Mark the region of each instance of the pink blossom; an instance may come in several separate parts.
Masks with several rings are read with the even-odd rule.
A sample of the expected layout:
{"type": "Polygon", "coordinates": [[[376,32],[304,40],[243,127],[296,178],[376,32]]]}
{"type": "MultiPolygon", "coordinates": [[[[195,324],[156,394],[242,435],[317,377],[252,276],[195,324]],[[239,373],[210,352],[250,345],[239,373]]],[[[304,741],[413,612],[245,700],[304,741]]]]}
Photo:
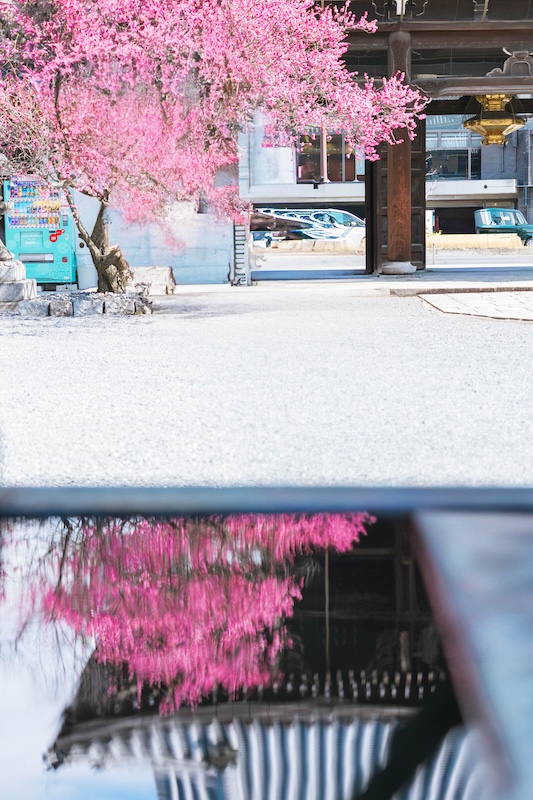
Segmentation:
{"type": "Polygon", "coordinates": [[[30,605],[40,609],[46,623],[65,622],[76,634],[96,641],[96,659],[116,667],[126,664],[140,694],[144,684],[161,686],[167,694],[164,709],[169,710],[182,704],[195,705],[219,685],[232,696],[243,686],[250,688],[271,683],[281,651],[290,644],[284,622],[293,615],[294,603],[302,597],[303,579],[291,574],[290,565],[296,557],[329,548],[344,552],[357,543],[373,519],[366,514],[330,515],[241,515],[204,520],[176,519],[165,521],[134,520],[126,523],[116,520],[97,525],[81,522],[77,536],[68,535],[49,549],[45,569],[35,572],[28,583],[30,605]]]}
{"type": "Polygon", "coordinates": [[[425,102],[397,75],[378,85],[369,79],[360,84],[343,64],[347,30],[358,29],[371,34],[377,26],[365,16],[357,20],[347,7],[318,9],[313,0],[118,0],[19,0],[2,0],[6,36],[0,40],[0,57],[6,66],[0,88],[0,113],[3,124],[4,152],[16,163],[62,183],[66,192],[72,187],[118,206],[130,221],[166,220],[169,202],[201,196],[226,214],[237,214],[239,204],[236,189],[215,189],[215,175],[238,160],[237,134],[250,128],[255,112],[260,109],[269,119],[270,144],[290,140],[310,126],[344,132],[349,145],[360,145],[372,160],[381,141],[394,141],[394,131],[406,128],[411,136],[425,102]]]}

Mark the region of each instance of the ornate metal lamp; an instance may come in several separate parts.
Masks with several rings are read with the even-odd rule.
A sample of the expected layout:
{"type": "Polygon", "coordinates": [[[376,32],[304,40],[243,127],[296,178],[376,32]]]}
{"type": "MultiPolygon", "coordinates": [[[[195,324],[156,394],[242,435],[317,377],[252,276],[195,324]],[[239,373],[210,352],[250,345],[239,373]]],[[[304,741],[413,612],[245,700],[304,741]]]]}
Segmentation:
{"type": "Polygon", "coordinates": [[[482,144],[489,145],[493,144],[502,145],[506,142],[506,136],[525,125],[525,119],[507,111],[505,107],[512,99],[512,95],[506,94],[488,94],[486,95],[476,95],[476,100],[483,106],[478,114],[464,122],[464,127],[483,136],[482,144]]]}

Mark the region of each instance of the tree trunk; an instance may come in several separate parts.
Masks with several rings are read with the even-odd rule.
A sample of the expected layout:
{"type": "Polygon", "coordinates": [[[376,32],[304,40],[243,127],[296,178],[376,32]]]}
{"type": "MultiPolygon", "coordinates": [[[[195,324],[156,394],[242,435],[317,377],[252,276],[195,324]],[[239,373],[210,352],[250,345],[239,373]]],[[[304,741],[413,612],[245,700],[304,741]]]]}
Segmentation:
{"type": "Polygon", "coordinates": [[[98,276],[98,292],[124,293],[131,285],[133,278],[132,270],[117,245],[110,246],[108,226],[105,216],[107,209],[107,203],[101,202],[100,207],[94,227],[90,237],[97,250],[90,248],[94,263],[98,276]]]}
{"type": "Polygon", "coordinates": [[[108,205],[108,192],[106,191],[100,201],[100,207],[92,233],[89,234],[82,222],[72,195],[70,187],[66,186],[64,190],[67,201],[70,208],[80,237],[89,250],[98,275],[98,291],[103,292],[123,293],[132,286],[133,273],[118,245],[109,246],[108,225],[105,216],[108,205]]]}
{"type": "Polygon", "coordinates": [[[109,236],[108,225],[105,217],[107,210],[107,203],[101,201],[97,217],[91,235],[91,239],[99,250],[103,253],[109,250],[109,236]]]}

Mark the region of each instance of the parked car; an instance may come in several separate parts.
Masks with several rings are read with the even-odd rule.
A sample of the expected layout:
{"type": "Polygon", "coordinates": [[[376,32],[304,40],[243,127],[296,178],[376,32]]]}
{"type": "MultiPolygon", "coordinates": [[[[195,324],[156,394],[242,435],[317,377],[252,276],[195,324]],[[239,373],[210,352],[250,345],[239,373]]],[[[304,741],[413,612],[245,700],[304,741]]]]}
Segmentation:
{"type": "Polygon", "coordinates": [[[365,228],[365,221],[353,214],[344,210],[332,209],[317,210],[313,216],[320,221],[321,219],[326,220],[329,218],[332,219],[339,224],[346,227],[350,227],[365,228]]]}
{"type": "Polygon", "coordinates": [[[303,218],[292,218],[277,214],[274,209],[263,209],[252,212],[250,220],[250,229],[252,233],[254,242],[258,247],[266,247],[271,245],[273,240],[294,239],[302,238],[303,231],[314,229],[317,225],[303,218]]]}
{"type": "Polygon", "coordinates": [[[476,229],[476,233],[516,233],[521,239],[525,246],[533,247],[533,225],[528,223],[521,211],[512,209],[506,208],[485,208],[474,211],[476,229]]]}
{"type": "Polygon", "coordinates": [[[333,220],[346,227],[365,227],[365,221],[352,213],[344,210],[329,208],[325,209],[309,208],[276,208],[270,207],[266,208],[257,209],[259,212],[284,216],[289,216],[297,218],[302,217],[309,217],[313,216],[316,220],[327,222],[333,220]]]}
{"type": "Polygon", "coordinates": [[[350,212],[334,209],[299,208],[294,209],[265,207],[257,209],[257,213],[268,215],[281,220],[288,220],[292,219],[300,224],[297,231],[291,231],[297,235],[291,238],[332,239],[337,239],[349,237],[357,247],[365,237],[366,229],[365,222],[350,212]],[[305,227],[301,223],[306,223],[305,227]]]}

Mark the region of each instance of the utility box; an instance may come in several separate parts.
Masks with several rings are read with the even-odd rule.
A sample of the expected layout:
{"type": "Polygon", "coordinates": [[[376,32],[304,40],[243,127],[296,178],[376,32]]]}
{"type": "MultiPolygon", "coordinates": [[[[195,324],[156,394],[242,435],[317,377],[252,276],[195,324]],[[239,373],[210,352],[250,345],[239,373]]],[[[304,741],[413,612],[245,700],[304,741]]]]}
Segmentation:
{"type": "Polygon", "coordinates": [[[3,184],[3,199],[13,207],[5,216],[5,238],[8,249],[25,265],[27,278],[34,278],[38,284],[71,284],[76,282],[75,227],[70,210],[61,204],[61,194],[59,189],[33,176],[14,176],[3,184]]]}
{"type": "Polygon", "coordinates": [[[426,234],[431,234],[435,232],[435,210],[426,210],[425,215],[425,230],[426,234]]]}
{"type": "Polygon", "coordinates": [[[78,238],[76,251],[77,273],[77,283],[80,290],[92,288],[97,288],[98,284],[98,275],[89,250],[85,244],[78,238]]]}

